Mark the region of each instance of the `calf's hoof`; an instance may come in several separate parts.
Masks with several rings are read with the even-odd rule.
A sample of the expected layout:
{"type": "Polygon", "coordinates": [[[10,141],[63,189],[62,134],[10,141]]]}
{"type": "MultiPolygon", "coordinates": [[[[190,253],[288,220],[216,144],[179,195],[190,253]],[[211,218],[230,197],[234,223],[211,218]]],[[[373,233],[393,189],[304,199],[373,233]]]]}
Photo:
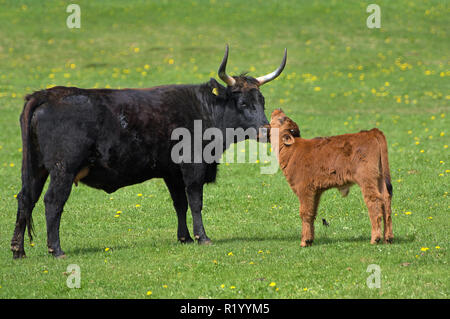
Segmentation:
{"type": "Polygon", "coordinates": [[[375,237],[377,238],[371,239],[370,243],[373,245],[378,244],[381,240],[381,238],[379,237],[375,237]]]}
{"type": "Polygon", "coordinates": [[[393,242],[393,237],[387,237],[389,238],[385,238],[384,243],[388,244],[392,244],[393,242]]]}
{"type": "Polygon", "coordinates": [[[306,240],[301,242],[301,247],[307,247],[312,246],[313,240],[306,240]]]}

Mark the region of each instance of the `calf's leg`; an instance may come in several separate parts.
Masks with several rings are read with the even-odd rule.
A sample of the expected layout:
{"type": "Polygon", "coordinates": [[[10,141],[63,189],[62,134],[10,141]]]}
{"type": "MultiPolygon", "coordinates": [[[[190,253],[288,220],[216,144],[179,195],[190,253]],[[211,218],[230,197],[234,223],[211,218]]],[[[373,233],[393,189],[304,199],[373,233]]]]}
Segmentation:
{"type": "Polygon", "coordinates": [[[314,238],[314,222],[316,217],[318,204],[319,204],[321,192],[315,193],[304,193],[299,196],[300,204],[300,216],[302,220],[302,228],[301,243],[301,247],[311,246],[313,242],[314,238]]]}
{"type": "Polygon", "coordinates": [[[371,235],[371,244],[377,244],[381,239],[381,221],[383,217],[383,208],[384,204],[383,199],[378,189],[378,185],[374,183],[367,183],[361,185],[362,192],[368,211],[372,226],[371,235]]]}

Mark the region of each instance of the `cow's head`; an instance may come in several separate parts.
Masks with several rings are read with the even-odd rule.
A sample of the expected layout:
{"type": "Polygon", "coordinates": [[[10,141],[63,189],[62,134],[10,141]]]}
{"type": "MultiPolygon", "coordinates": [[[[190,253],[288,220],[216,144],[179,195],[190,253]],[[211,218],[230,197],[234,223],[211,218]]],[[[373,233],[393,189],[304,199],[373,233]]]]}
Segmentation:
{"type": "Polygon", "coordinates": [[[258,130],[264,135],[267,134],[266,130],[259,130],[261,128],[269,128],[269,123],[264,113],[265,103],[264,98],[260,91],[260,87],[279,76],[285,67],[287,56],[287,51],[285,48],[284,57],[279,67],[273,72],[263,76],[255,78],[243,74],[238,76],[229,76],[226,72],[226,68],[229,50],[227,45],[224,57],[218,71],[219,76],[227,85],[225,94],[226,96],[226,107],[231,109],[233,112],[226,112],[229,118],[227,122],[232,123],[234,127],[241,127],[244,129],[253,128],[258,130]]]}

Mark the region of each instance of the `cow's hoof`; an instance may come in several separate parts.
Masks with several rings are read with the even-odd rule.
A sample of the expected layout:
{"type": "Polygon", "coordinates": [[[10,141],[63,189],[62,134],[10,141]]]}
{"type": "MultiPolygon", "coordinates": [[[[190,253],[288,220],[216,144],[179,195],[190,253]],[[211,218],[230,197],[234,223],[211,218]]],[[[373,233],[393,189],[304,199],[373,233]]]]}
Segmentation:
{"type": "Polygon", "coordinates": [[[198,240],[198,244],[201,245],[212,245],[212,243],[211,239],[210,239],[206,237],[207,238],[199,238],[198,240]]]}
{"type": "Polygon", "coordinates": [[[393,242],[393,237],[388,237],[390,238],[386,238],[384,241],[384,243],[388,244],[392,244],[393,242]]]}
{"type": "Polygon", "coordinates": [[[13,251],[13,259],[17,259],[26,258],[26,255],[24,251],[13,251]]]}
{"type": "Polygon", "coordinates": [[[189,236],[187,237],[182,237],[178,238],[179,242],[183,244],[187,244],[192,243],[195,241],[189,236]]]}
{"type": "Polygon", "coordinates": [[[52,254],[53,256],[54,257],[58,259],[62,259],[66,258],[66,257],[65,253],[61,250],[53,250],[52,248],[48,248],[48,252],[52,254]]]}

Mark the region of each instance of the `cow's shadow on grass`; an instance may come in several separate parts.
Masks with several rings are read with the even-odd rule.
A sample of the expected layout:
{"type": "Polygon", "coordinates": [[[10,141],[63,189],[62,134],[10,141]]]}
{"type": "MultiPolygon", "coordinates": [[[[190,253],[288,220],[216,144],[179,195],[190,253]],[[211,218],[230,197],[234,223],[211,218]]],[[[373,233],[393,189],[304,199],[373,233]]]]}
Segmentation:
{"type": "MultiPolygon", "coordinates": [[[[253,242],[284,242],[297,243],[300,247],[300,235],[295,233],[283,235],[253,236],[240,236],[224,238],[212,238],[213,244],[221,245],[221,244],[253,242]]],[[[335,245],[341,243],[354,243],[369,244],[370,240],[370,235],[362,235],[356,236],[341,237],[321,236],[316,237],[311,247],[318,246],[335,245]]],[[[100,247],[79,247],[66,250],[69,256],[74,256],[98,254],[105,253],[104,248],[100,247]]],[[[398,245],[415,241],[415,235],[404,235],[396,236],[392,244],[389,245],[398,245]]],[[[121,245],[115,246],[110,250],[122,251],[120,250],[130,250],[139,249],[134,245],[121,245]]],[[[191,246],[189,245],[197,245],[197,243],[187,244],[182,244],[174,240],[174,244],[191,246]]],[[[380,241],[379,245],[383,245],[380,241]]]]}
{"type": "MultiPolygon", "coordinates": [[[[104,247],[79,247],[71,249],[68,249],[64,250],[67,255],[70,256],[90,255],[97,254],[105,254],[105,257],[109,257],[104,253],[107,253],[104,247]]],[[[123,245],[119,245],[121,246],[115,246],[109,250],[119,251],[122,250],[136,249],[136,247],[123,245]]]]}

